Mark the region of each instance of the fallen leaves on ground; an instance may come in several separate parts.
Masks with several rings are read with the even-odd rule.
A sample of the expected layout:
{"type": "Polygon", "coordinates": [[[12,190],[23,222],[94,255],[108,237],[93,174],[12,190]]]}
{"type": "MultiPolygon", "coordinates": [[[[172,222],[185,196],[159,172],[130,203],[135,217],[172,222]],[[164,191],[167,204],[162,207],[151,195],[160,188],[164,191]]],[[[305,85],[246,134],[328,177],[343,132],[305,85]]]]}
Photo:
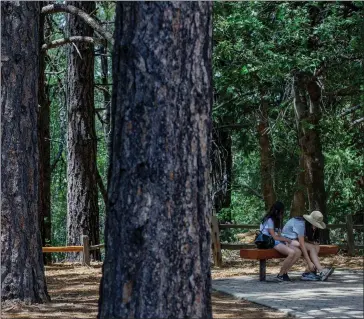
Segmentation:
{"type": "MultiPolygon", "coordinates": [[[[65,263],[59,263],[46,267],[47,286],[52,302],[45,304],[27,305],[15,302],[6,302],[2,304],[2,318],[13,319],[42,319],[46,318],[69,319],[93,319],[97,317],[99,285],[101,277],[101,263],[92,263],[92,267],[84,267],[79,264],[65,263]]],[[[244,319],[283,318],[293,318],[283,313],[245,300],[240,300],[228,295],[213,291],[212,298],[213,316],[217,319],[239,318],[244,319]]],[[[214,279],[234,276],[249,275],[258,276],[259,266],[259,261],[240,260],[238,251],[224,251],[223,259],[224,263],[222,268],[212,267],[212,275],[214,279]]],[[[320,258],[324,266],[333,265],[337,268],[363,269],[363,257],[350,257],[342,255],[320,258]]],[[[267,273],[277,273],[283,260],[269,260],[267,264],[267,273]]],[[[302,259],[293,267],[293,271],[304,271],[305,264],[302,259]]]]}

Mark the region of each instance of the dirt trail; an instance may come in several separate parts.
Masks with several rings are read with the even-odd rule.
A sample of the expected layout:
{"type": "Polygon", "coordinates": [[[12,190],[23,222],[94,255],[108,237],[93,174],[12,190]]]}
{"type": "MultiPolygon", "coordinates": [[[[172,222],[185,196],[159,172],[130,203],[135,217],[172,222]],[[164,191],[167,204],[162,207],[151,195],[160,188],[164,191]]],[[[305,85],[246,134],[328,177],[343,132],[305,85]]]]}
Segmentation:
{"type": "MultiPolygon", "coordinates": [[[[74,264],[56,264],[46,267],[46,274],[48,289],[52,302],[48,304],[28,305],[9,303],[3,304],[1,318],[38,319],[42,318],[75,319],[94,319],[97,315],[99,282],[101,278],[101,264],[93,263],[91,267],[84,267],[74,264]]],[[[222,294],[217,292],[213,292],[212,301],[214,318],[239,318],[243,319],[286,318],[293,318],[282,313],[260,305],[243,300],[239,300],[227,295],[222,294]]],[[[212,268],[212,278],[218,278],[241,275],[257,275],[258,267],[258,263],[253,261],[242,262],[234,251],[231,255],[225,256],[225,265],[221,268],[212,268]]],[[[336,267],[358,269],[362,269],[363,265],[363,261],[362,257],[350,258],[342,256],[336,256],[322,260],[324,264],[334,264],[336,267]]],[[[279,261],[270,261],[267,266],[268,273],[275,273],[279,268],[279,261]]],[[[301,261],[293,270],[303,270],[304,265],[301,261]]]]}

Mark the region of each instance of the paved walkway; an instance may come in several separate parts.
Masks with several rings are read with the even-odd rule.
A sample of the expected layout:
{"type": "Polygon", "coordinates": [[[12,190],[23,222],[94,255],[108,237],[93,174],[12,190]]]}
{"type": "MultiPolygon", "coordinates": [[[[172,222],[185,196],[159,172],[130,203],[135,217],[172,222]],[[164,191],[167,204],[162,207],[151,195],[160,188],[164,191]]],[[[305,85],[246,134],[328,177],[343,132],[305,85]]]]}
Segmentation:
{"type": "Polygon", "coordinates": [[[347,270],[337,270],[324,282],[308,282],[300,281],[300,273],[295,273],[289,274],[293,282],[276,282],[273,275],[267,275],[267,282],[260,282],[257,276],[229,277],[231,278],[213,280],[213,289],[233,295],[238,298],[247,300],[273,308],[300,318],[310,319],[315,318],[364,318],[363,311],[363,271],[347,270]]]}

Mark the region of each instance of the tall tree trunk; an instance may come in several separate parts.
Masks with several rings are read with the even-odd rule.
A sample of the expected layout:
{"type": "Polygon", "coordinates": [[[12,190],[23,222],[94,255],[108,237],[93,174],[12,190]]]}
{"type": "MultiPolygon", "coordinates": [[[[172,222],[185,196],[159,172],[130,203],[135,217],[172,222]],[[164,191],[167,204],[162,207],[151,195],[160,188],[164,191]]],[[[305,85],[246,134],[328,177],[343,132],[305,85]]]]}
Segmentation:
{"type": "MultiPolygon", "coordinates": [[[[42,241],[42,245],[44,246],[51,243],[51,217],[50,196],[51,176],[50,153],[50,102],[48,98],[47,86],[45,74],[46,63],[45,60],[46,51],[41,52],[41,47],[44,42],[45,30],[45,16],[41,15],[40,19],[39,36],[39,42],[40,62],[38,91],[39,93],[38,103],[39,107],[38,120],[39,158],[39,175],[40,179],[39,186],[39,218],[42,241]]],[[[46,264],[51,262],[51,254],[43,254],[44,262],[46,264]]],[[[46,6],[47,2],[40,2],[46,6]]]]}
{"type": "Polygon", "coordinates": [[[117,9],[113,68],[112,143],[112,155],[109,172],[110,179],[108,187],[109,201],[106,226],[106,254],[100,291],[99,318],[212,318],[210,295],[211,290],[210,259],[211,232],[210,228],[211,202],[209,189],[210,163],[209,153],[211,129],[212,83],[211,65],[212,3],[206,2],[118,2],[117,9]]]}
{"type": "Polygon", "coordinates": [[[1,2],[2,69],[1,74],[2,85],[1,90],[1,233],[1,300],[19,299],[31,303],[49,301],[45,279],[38,216],[38,186],[39,182],[37,124],[38,93],[39,57],[39,22],[40,10],[38,2],[1,2]]]}
{"type": "MultiPolygon", "coordinates": [[[[229,130],[225,130],[214,128],[212,136],[211,157],[211,172],[212,194],[214,213],[219,213],[220,209],[230,207],[231,201],[232,168],[232,142],[231,133],[229,130]]],[[[231,215],[224,221],[228,222],[232,222],[232,217],[231,215]]]]}
{"type": "MultiPolygon", "coordinates": [[[[309,211],[316,210],[321,211],[324,217],[324,220],[327,224],[326,201],[326,195],[324,183],[324,160],[319,133],[319,122],[321,118],[320,102],[321,100],[321,89],[316,80],[312,75],[304,73],[298,73],[295,78],[295,111],[299,132],[299,141],[303,158],[303,162],[305,174],[305,184],[307,191],[309,207],[309,211]]],[[[321,243],[329,242],[328,231],[322,231],[321,243]]]]}
{"type": "MultiPolygon", "coordinates": [[[[304,154],[305,165],[307,173],[307,181],[306,185],[309,185],[308,190],[308,198],[310,211],[315,210],[321,211],[324,217],[324,223],[328,222],[326,206],[326,201],[327,197],[325,189],[324,178],[324,157],[322,152],[322,148],[319,131],[319,127],[321,118],[322,117],[320,105],[321,99],[321,89],[316,80],[311,78],[307,85],[307,89],[309,100],[310,115],[307,120],[309,124],[307,129],[305,131],[302,143],[304,154]]],[[[329,242],[329,233],[327,229],[320,232],[320,239],[321,243],[328,244],[329,242]]]]}
{"type": "MultiPolygon", "coordinates": [[[[67,245],[80,245],[80,235],[89,235],[91,245],[99,244],[99,217],[98,200],[97,177],[96,154],[97,142],[95,128],[94,99],[94,61],[93,46],[87,43],[80,43],[76,45],[70,45],[68,76],[69,89],[68,94],[68,135],[67,139],[68,157],[68,165],[67,169],[68,181],[67,203],[68,207],[67,224],[67,245]]],[[[70,34],[76,34],[82,36],[93,36],[93,30],[78,17],[70,14],[69,21],[69,28],[70,34]]],[[[80,2],[69,2],[89,14],[95,10],[95,2],[80,2]]],[[[73,260],[78,258],[76,254],[70,254],[68,259],[73,260]]],[[[99,251],[94,251],[94,258],[100,259],[99,251]]]]}
{"type": "Polygon", "coordinates": [[[306,191],[305,182],[305,172],[303,155],[301,155],[299,161],[298,176],[297,174],[296,188],[291,205],[290,212],[290,217],[296,217],[301,216],[306,213],[306,206],[305,189],[306,191]]]}
{"type": "Polygon", "coordinates": [[[269,129],[268,112],[268,101],[264,98],[264,94],[262,94],[261,104],[261,108],[258,114],[258,123],[257,128],[260,150],[260,161],[261,183],[265,205],[265,209],[269,210],[271,206],[275,203],[276,199],[276,194],[274,189],[273,178],[273,169],[274,165],[270,142],[268,133],[269,129]]]}
{"type": "Polygon", "coordinates": [[[103,86],[103,92],[105,112],[104,119],[104,128],[105,138],[107,153],[110,159],[111,149],[111,131],[110,121],[111,99],[111,94],[109,93],[108,78],[109,74],[108,61],[107,52],[108,54],[107,43],[105,43],[101,48],[100,52],[101,54],[101,82],[103,86]]]}

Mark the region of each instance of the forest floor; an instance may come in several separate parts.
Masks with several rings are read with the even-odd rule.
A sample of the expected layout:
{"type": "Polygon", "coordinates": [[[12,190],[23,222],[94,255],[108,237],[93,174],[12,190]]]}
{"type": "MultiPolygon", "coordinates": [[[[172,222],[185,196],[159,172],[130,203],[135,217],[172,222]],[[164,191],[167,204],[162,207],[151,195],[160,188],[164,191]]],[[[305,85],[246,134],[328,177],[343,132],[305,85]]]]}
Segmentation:
{"type": "MultiPolygon", "coordinates": [[[[2,305],[2,311],[1,318],[19,318],[23,319],[48,318],[71,319],[94,319],[97,315],[99,285],[101,277],[101,263],[92,263],[92,267],[83,267],[76,264],[62,263],[58,263],[50,266],[46,266],[46,274],[48,289],[52,302],[47,304],[27,305],[22,304],[6,303],[2,305]]],[[[228,295],[213,291],[212,298],[213,314],[214,318],[225,318],[259,319],[270,318],[292,318],[292,317],[276,310],[244,300],[240,300],[228,295]]],[[[249,275],[258,276],[259,263],[255,261],[242,261],[238,255],[238,251],[225,251],[223,256],[224,266],[220,268],[212,267],[212,276],[213,279],[244,275],[249,275]]],[[[363,269],[363,257],[350,257],[339,255],[338,256],[321,258],[323,265],[333,265],[337,268],[350,269],[363,269]]],[[[278,273],[281,260],[271,260],[267,262],[267,273],[278,273]]],[[[298,264],[294,266],[293,271],[303,271],[304,267],[304,263],[302,259],[298,264]]]]}

